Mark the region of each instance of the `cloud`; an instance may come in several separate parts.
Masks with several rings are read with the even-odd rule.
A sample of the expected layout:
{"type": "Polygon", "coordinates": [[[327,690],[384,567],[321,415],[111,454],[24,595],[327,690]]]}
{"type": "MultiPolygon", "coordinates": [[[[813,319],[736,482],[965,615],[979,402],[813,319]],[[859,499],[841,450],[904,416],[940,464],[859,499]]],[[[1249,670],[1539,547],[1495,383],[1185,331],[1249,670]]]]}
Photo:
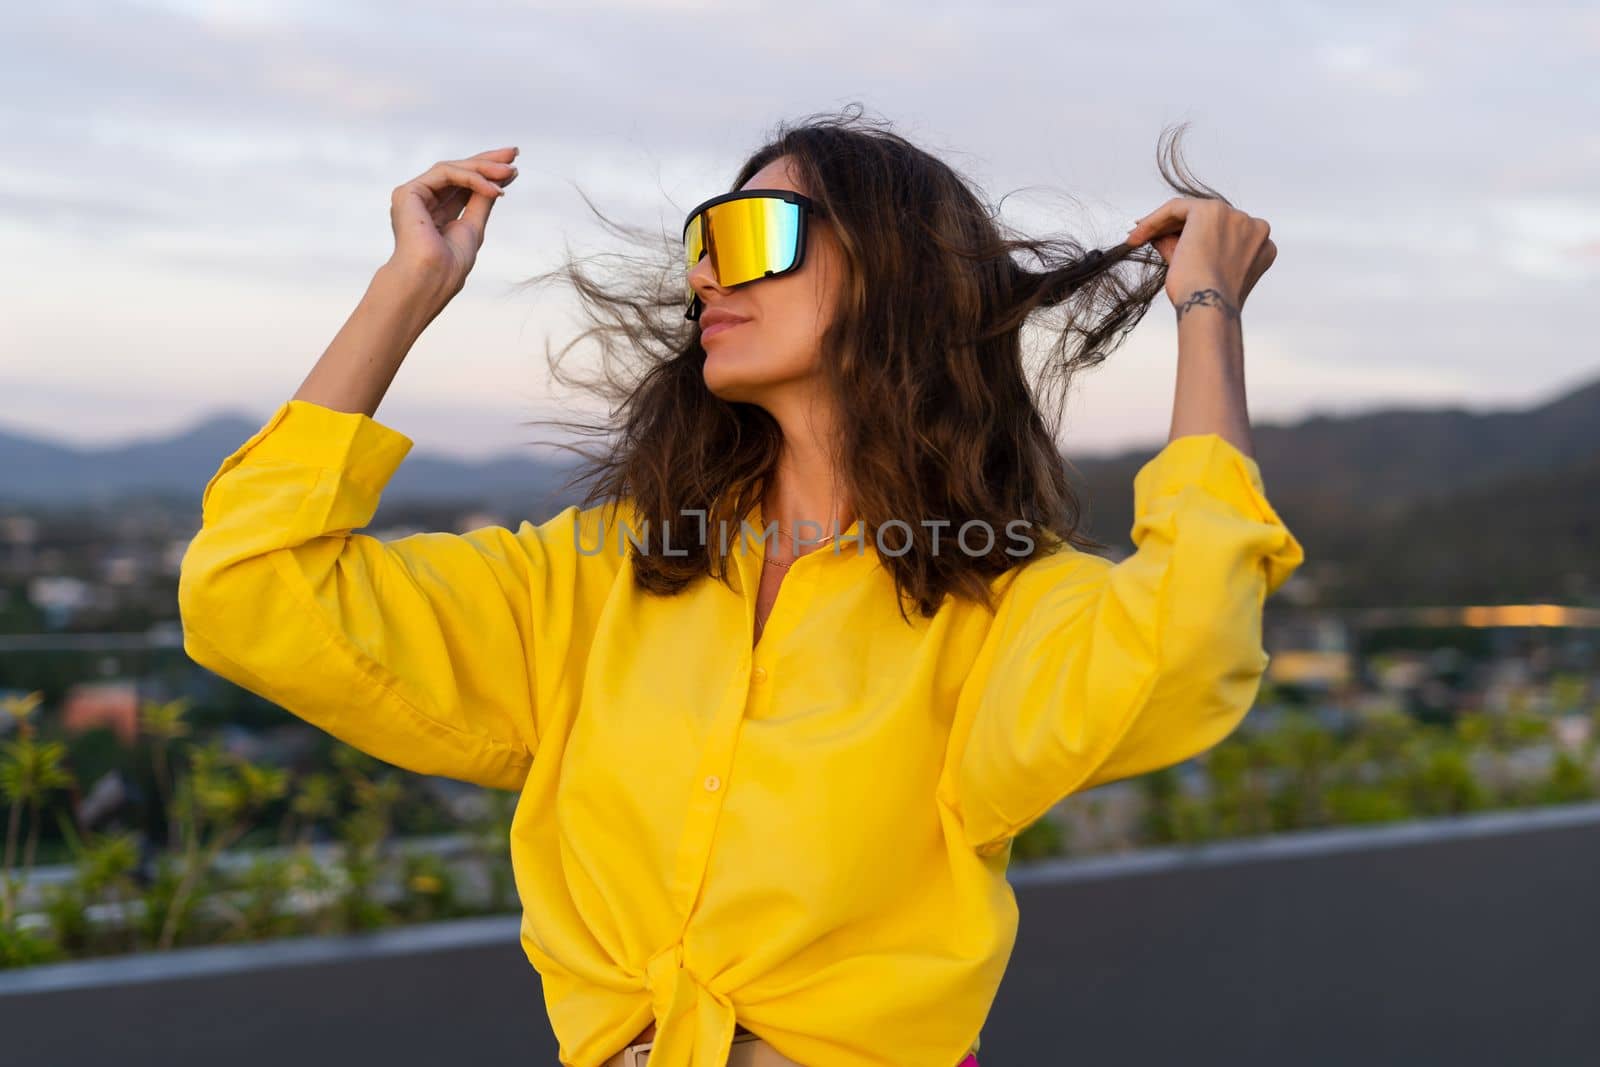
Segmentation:
{"type": "MultiPolygon", "coordinates": [[[[1098,241],[1171,195],[1154,170],[1155,138],[1165,124],[1189,119],[1188,157],[1197,174],[1273,225],[1281,257],[1251,300],[1252,414],[1292,413],[1311,403],[1486,395],[1514,350],[1523,389],[1569,380],[1585,358],[1586,291],[1595,282],[1600,148],[1587,107],[1600,28],[1593,13],[1542,5],[1313,5],[1198,9],[1166,0],[1134,12],[1033,3],[819,3],[772,31],[792,7],[708,0],[422,3],[167,0],[8,9],[0,50],[0,231],[7,248],[0,284],[22,296],[0,321],[9,385],[22,396],[108,373],[108,336],[138,351],[141,372],[227,406],[236,388],[291,388],[339,326],[389,248],[390,190],[436,161],[517,143],[522,176],[499,206],[471,285],[420,346],[438,358],[408,362],[394,393],[489,408],[562,309],[518,304],[505,287],[551,262],[568,238],[580,250],[605,244],[576,188],[625,221],[673,229],[687,206],[727,186],[738,163],[778,121],[856,101],[979,180],[994,202],[1017,188],[1039,191],[1007,202],[1030,230],[1070,230],[1098,241]],[[195,377],[229,345],[248,354],[244,376],[195,377]],[[104,327],[71,312],[86,307],[116,320],[104,327]]],[[[1118,405],[1136,405],[1154,432],[1165,422],[1136,377],[1102,376],[1080,430],[1121,434],[1118,405]]],[[[1170,345],[1171,337],[1152,324],[1140,344],[1170,345]]],[[[165,418],[159,407],[126,417],[165,418]]]]}

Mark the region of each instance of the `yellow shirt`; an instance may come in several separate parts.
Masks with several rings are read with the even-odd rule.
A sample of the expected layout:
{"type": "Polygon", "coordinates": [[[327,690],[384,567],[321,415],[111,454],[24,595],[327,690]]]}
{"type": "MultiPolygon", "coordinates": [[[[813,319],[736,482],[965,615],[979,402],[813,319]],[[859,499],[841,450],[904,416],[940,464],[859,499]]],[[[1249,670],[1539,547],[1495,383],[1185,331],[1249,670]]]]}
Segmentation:
{"type": "MultiPolygon", "coordinates": [[[[621,522],[603,506],[566,509],[540,525],[417,534],[387,542],[360,533],[413,441],[369,417],[291,399],[224,461],[203,492],[203,525],[183,559],[179,595],[186,650],[194,660],[359,749],[400,767],[521,793],[509,842],[523,913],[521,944],[538,972],[563,1067],[597,1067],[654,1019],[658,1028],[648,1067],[723,1067],[737,1020],[798,1063],[847,1067],[954,1067],[976,1043],[1013,948],[1018,913],[1006,871],[1012,838],[1068,794],[1195,757],[1231,733],[1252,705],[1268,658],[1260,642],[1262,602],[1303,562],[1303,550],[1266,501],[1257,464],[1217,434],[1180,436],[1137,472],[1133,554],[1119,563],[1066,547],[997,578],[998,613],[949,597],[935,618],[900,619],[892,582],[860,526],[792,564],[759,644],[751,648],[763,520],[756,508],[746,543],[730,529],[734,588],[704,577],[673,598],[635,590],[621,522]]],[[[886,555],[902,545],[889,527],[881,540],[886,555]]]]}

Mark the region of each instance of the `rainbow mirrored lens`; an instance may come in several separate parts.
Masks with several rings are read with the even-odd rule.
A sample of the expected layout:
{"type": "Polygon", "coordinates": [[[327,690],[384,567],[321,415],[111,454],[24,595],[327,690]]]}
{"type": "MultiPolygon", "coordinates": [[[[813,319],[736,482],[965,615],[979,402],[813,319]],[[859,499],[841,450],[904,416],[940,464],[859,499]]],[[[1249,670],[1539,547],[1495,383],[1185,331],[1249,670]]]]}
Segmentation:
{"type": "MultiPolygon", "coordinates": [[[[684,236],[687,268],[691,271],[703,255],[710,255],[713,272],[719,286],[732,287],[795,267],[800,248],[802,205],[768,195],[753,195],[713,204],[695,214],[687,225],[684,236]]],[[[697,294],[686,282],[688,299],[692,307],[697,294]]]]}

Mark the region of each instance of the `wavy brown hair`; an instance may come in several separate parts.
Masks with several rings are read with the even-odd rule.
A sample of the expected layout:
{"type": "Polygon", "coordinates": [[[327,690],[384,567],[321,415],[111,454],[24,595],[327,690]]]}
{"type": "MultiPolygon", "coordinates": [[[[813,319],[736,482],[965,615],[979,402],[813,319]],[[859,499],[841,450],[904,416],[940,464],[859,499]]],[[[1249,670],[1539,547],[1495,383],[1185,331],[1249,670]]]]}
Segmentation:
{"type": "MultiPolygon", "coordinates": [[[[885,535],[880,559],[893,575],[904,618],[907,600],[930,618],[949,593],[993,606],[991,580],[1063,542],[1087,549],[1107,547],[1079,531],[1081,510],[1055,442],[1072,377],[1104,360],[1139,322],[1165,286],[1166,264],[1150,245],[1090,250],[1068,236],[1031,238],[1008,229],[964,175],[853,106],[784,123],[741,165],[729,188],[736,191],[767,163],[788,155],[801,188],[834,225],[846,261],[842,300],[822,343],[821,370],[841,418],[834,462],[869,538],[893,518],[909,524],[910,535],[885,535]],[[945,546],[966,521],[984,521],[995,535],[988,555],[933,548],[933,533],[923,523],[949,521],[939,534],[945,546]],[[1028,367],[1022,327],[1037,321],[1054,339],[1028,367]],[[1025,521],[1035,549],[1023,557],[1002,532],[1015,520],[1025,521]]],[[[670,596],[701,576],[728,580],[718,538],[685,536],[686,514],[703,513],[708,529],[735,529],[766,492],[782,447],[781,426],[759,405],[723,401],[705,386],[699,324],[685,318],[685,273],[681,234],[618,224],[581,195],[608,230],[648,248],[642,256],[599,256],[622,266],[614,277],[598,277],[576,258],[523,284],[565,280],[582,299],[589,325],[557,353],[546,350],[553,378],[607,400],[608,420],[535,419],[602,442],[598,449],[559,443],[584,459],[566,486],[589,485],[581,506],[628,500],[644,528],[632,552],[637,585],[670,596]],[[584,341],[596,342],[602,358],[598,374],[569,375],[560,363],[584,341]],[[669,556],[657,535],[671,524],[669,556]]],[[[1162,177],[1182,196],[1226,199],[1188,177],[1177,148],[1181,127],[1164,131],[1156,155],[1162,177]]]]}

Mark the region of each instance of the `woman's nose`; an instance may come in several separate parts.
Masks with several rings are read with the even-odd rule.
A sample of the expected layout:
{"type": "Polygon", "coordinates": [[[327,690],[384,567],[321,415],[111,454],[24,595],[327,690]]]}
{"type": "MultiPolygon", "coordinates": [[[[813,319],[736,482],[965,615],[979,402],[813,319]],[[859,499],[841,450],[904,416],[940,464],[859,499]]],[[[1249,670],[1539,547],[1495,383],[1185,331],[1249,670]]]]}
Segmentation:
{"type": "Polygon", "coordinates": [[[701,259],[689,271],[689,281],[695,291],[702,294],[708,291],[720,292],[721,288],[717,281],[709,255],[702,255],[701,259]]]}

